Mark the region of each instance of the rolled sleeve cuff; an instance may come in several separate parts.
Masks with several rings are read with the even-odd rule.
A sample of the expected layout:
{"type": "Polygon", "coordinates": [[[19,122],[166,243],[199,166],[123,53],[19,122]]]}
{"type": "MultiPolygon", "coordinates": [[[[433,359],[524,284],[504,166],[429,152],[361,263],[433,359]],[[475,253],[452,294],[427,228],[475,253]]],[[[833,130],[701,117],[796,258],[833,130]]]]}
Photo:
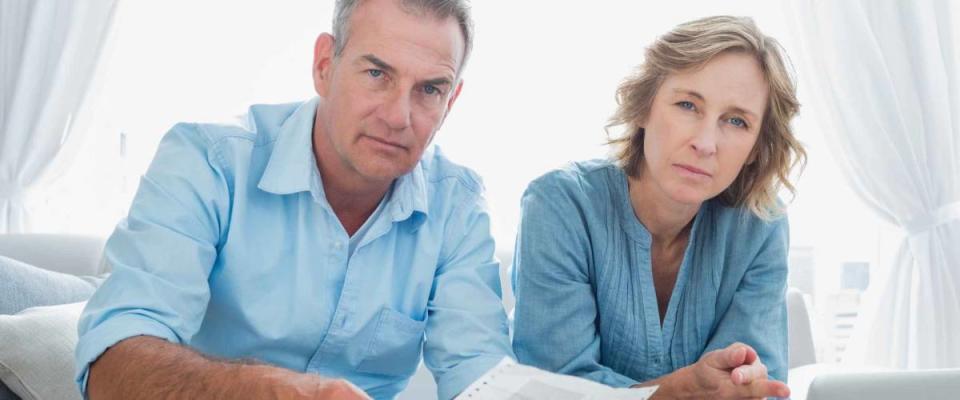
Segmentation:
{"type": "Polygon", "coordinates": [[[438,389],[438,398],[442,400],[448,399],[452,399],[466,389],[469,385],[482,376],[489,370],[493,368],[505,357],[514,358],[502,355],[496,356],[490,355],[488,356],[478,356],[462,362],[455,367],[444,373],[437,383],[438,389]]]}
{"type": "Polygon", "coordinates": [[[180,343],[179,337],[168,326],[149,318],[134,314],[123,314],[108,319],[83,335],[78,342],[76,353],[77,374],[75,378],[84,399],[88,399],[87,390],[87,383],[90,365],[97,359],[109,348],[122,340],[137,336],[154,336],[175,343],[180,343]]]}

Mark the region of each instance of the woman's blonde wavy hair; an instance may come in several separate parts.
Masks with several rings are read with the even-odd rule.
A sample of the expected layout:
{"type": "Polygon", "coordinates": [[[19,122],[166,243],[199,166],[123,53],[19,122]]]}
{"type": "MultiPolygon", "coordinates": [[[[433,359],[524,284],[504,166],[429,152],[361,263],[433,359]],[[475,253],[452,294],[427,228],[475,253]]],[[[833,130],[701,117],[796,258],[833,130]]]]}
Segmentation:
{"type": "Polygon", "coordinates": [[[624,126],[626,134],[608,141],[615,147],[615,157],[628,176],[639,178],[643,162],[644,130],[642,126],[648,117],[657,91],[669,74],[702,67],[717,55],[726,52],[739,52],[754,56],[761,68],[769,87],[769,95],[758,138],[747,163],[730,186],[717,197],[727,206],[746,207],[757,216],[767,220],[783,211],[777,196],[780,189],[785,188],[795,196],[795,187],[790,181],[790,171],[799,164],[803,167],[806,162],[806,153],[802,145],[794,136],[790,122],[799,110],[794,80],[787,69],[784,51],[776,40],[760,32],[752,19],[745,17],[713,16],[681,24],[655,41],[645,52],[645,59],[635,74],[627,78],[617,89],[618,108],[606,128],[624,126]]]}

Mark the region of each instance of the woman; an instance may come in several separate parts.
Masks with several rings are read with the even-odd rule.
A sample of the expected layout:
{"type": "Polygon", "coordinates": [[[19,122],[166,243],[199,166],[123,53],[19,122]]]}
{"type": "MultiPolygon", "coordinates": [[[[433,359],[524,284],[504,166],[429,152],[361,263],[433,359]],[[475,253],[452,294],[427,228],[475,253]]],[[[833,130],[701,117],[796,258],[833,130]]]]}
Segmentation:
{"type": "Polygon", "coordinates": [[[787,272],[788,226],[777,193],[781,187],[794,191],[788,179],[791,168],[805,160],[805,153],[788,125],[800,106],[778,42],[760,32],[749,18],[711,17],[680,25],[647,48],[644,65],[617,90],[619,107],[610,126],[623,126],[628,134],[611,142],[617,149],[615,159],[578,162],[533,181],[525,192],[513,274],[516,297],[514,348],[520,362],[557,372],[580,376],[613,386],[660,385],[659,395],[708,398],[787,396],[787,329],[784,297],[787,272]]]}

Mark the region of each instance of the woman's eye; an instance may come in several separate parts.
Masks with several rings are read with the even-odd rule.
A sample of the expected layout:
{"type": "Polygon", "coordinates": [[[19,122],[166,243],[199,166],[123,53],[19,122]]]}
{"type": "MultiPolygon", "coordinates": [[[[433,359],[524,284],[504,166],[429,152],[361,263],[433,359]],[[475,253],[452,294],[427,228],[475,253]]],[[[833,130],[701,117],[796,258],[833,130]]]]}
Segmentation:
{"type": "Polygon", "coordinates": [[[696,109],[695,105],[691,102],[687,101],[681,101],[677,103],[676,104],[676,105],[682,108],[690,110],[694,110],[696,109]]]}
{"type": "Polygon", "coordinates": [[[733,117],[728,120],[731,124],[737,127],[746,129],[748,125],[747,125],[746,121],[741,118],[735,117],[733,117]]]}

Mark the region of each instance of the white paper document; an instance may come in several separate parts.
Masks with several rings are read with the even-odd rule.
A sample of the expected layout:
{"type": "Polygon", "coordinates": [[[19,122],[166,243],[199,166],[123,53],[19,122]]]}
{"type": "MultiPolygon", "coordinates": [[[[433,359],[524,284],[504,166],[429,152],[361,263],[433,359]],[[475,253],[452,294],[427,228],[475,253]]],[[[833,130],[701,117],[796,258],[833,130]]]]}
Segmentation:
{"type": "Polygon", "coordinates": [[[532,367],[518,364],[510,358],[504,358],[499,364],[473,383],[454,400],[538,400],[542,399],[559,400],[647,400],[656,390],[657,386],[631,389],[611,387],[582,378],[552,373],[532,367]]]}

